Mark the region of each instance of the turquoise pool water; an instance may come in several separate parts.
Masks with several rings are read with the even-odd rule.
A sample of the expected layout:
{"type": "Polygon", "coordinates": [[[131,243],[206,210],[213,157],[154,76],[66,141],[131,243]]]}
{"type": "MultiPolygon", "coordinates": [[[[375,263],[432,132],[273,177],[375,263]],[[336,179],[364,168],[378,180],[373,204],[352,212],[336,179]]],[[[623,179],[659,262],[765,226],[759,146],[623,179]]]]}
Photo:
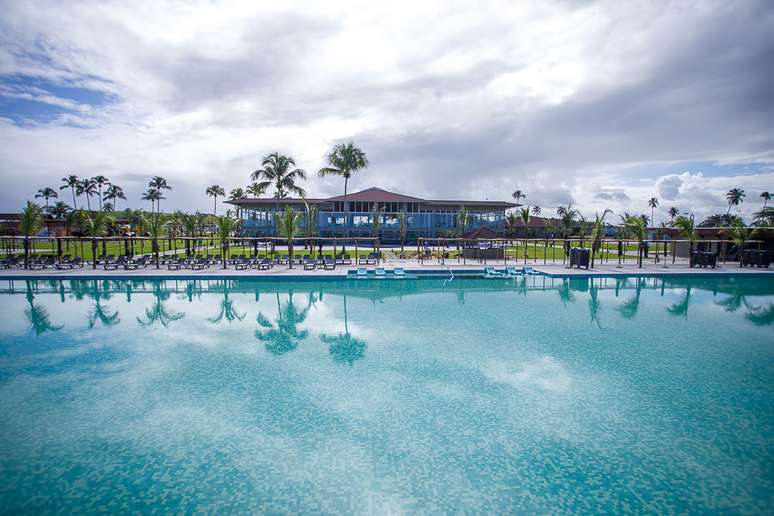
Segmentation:
{"type": "Polygon", "coordinates": [[[774,496],[774,280],[762,277],[583,279],[532,277],[514,280],[292,281],[0,281],[0,498],[3,513],[120,511],[353,513],[526,512],[674,512],[771,513],[774,496]]]}

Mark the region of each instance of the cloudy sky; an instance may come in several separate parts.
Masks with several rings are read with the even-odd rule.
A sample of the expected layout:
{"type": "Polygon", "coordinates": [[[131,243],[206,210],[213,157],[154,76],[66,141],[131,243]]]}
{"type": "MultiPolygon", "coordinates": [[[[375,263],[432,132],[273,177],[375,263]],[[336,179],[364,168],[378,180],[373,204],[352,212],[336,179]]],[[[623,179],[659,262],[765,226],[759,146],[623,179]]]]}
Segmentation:
{"type": "MultiPolygon", "coordinates": [[[[527,194],[526,202],[550,209],[574,201],[588,215],[607,207],[616,211],[650,212],[645,201],[653,195],[661,200],[661,221],[669,205],[701,215],[725,210],[724,192],[735,186],[746,189],[745,215],[759,208],[761,191],[774,191],[774,10],[770,1],[622,2],[382,2],[360,3],[336,2],[60,2],[0,0],[0,211],[18,210],[41,186],[59,187],[62,175],[105,175],[126,190],[131,207],[141,207],[140,195],[152,175],[164,175],[173,188],[162,207],[212,210],[204,189],[215,182],[227,189],[247,184],[262,155],[277,150],[294,156],[299,166],[312,173],[323,166],[326,153],[335,143],[352,140],[367,152],[371,165],[352,181],[352,189],[377,186],[423,197],[507,199],[517,187],[527,194]]],[[[311,196],[336,195],[344,189],[341,180],[311,176],[305,186],[311,196]]]]}

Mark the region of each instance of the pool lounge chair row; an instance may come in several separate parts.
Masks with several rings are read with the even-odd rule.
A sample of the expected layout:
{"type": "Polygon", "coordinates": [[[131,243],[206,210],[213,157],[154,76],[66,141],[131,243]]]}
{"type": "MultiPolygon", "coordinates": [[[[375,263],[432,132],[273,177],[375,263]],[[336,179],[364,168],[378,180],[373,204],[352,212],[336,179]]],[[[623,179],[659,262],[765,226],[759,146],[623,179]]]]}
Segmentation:
{"type": "Polygon", "coordinates": [[[525,275],[532,275],[539,274],[530,266],[525,266],[521,268],[513,267],[507,267],[503,270],[497,270],[493,267],[484,267],[484,276],[487,278],[502,278],[515,277],[525,275]]]}
{"type": "MultiPolygon", "coordinates": [[[[397,267],[391,270],[387,270],[382,267],[378,267],[373,269],[375,278],[385,278],[389,276],[397,279],[406,278],[405,270],[401,267],[397,267]]],[[[368,278],[369,274],[368,273],[369,269],[362,267],[358,267],[356,273],[356,277],[362,279],[368,278]]]]}

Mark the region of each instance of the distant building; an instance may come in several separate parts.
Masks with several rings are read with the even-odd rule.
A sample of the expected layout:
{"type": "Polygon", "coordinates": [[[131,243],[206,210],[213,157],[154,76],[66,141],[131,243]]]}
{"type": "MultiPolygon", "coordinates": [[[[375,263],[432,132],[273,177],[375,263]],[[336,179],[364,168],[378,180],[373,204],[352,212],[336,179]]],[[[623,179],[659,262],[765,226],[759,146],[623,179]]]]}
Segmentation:
{"type": "MultiPolygon", "coordinates": [[[[386,243],[400,242],[400,226],[398,214],[405,211],[407,223],[407,241],[414,241],[419,237],[431,238],[458,235],[458,214],[463,207],[469,212],[469,219],[465,229],[469,231],[484,227],[499,235],[504,235],[506,210],[517,207],[517,204],[505,201],[430,200],[396,193],[373,187],[347,195],[348,210],[345,210],[344,195],[323,199],[305,199],[309,204],[318,207],[317,234],[321,237],[343,237],[348,233],[350,237],[371,237],[374,205],[378,205],[381,211],[380,240],[386,243]]],[[[242,232],[249,236],[276,236],[275,216],[289,206],[295,211],[305,212],[304,200],[299,198],[241,198],[226,202],[240,208],[242,213],[242,232]]],[[[302,216],[302,226],[306,221],[302,216]]]]}

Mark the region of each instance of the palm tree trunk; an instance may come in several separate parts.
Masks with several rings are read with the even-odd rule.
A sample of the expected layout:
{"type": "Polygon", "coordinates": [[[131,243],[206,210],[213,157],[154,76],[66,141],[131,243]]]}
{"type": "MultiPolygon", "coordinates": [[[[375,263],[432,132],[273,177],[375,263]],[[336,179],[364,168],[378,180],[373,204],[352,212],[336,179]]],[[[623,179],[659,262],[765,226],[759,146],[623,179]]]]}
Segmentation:
{"type": "Polygon", "coordinates": [[[87,208],[89,212],[91,212],[90,203],[90,197],[87,193],[86,198],[87,196],[87,208]]]}
{"type": "Polygon", "coordinates": [[[73,209],[77,211],[76,197],[74,185],[71,189],[73,200],[73,209]]]}
{"type": "Polygon", "coordinates": [[[24,254],[24,268],[28,270],[29,264],[28,266],[29,258],[29,237],[25,235],[24,242],[23,240],[24,254]]]}
{"type": "Polygon", "coordinates": [[[347,189],[348,185],[348,179],[349,178],[345,177],[344,198],[344,211],[345,215],[344,219],[345,229],[345,237],[342,248],[342,252],[346,252],[346,243],[349,236],[348,215],[347,189]]]}
{"type": "Polygon", "coordinates": [[[96,269],[97,261],[98,246],[97,243],[96,238],[92,237],[92,261],[93,269],[96,269]]]}
{"type": "Polygon", "coordinates": [[[213,196],[214,198],[214,210],[213,215],[216,216],[217,208],[217,196],[213,196]]]}

